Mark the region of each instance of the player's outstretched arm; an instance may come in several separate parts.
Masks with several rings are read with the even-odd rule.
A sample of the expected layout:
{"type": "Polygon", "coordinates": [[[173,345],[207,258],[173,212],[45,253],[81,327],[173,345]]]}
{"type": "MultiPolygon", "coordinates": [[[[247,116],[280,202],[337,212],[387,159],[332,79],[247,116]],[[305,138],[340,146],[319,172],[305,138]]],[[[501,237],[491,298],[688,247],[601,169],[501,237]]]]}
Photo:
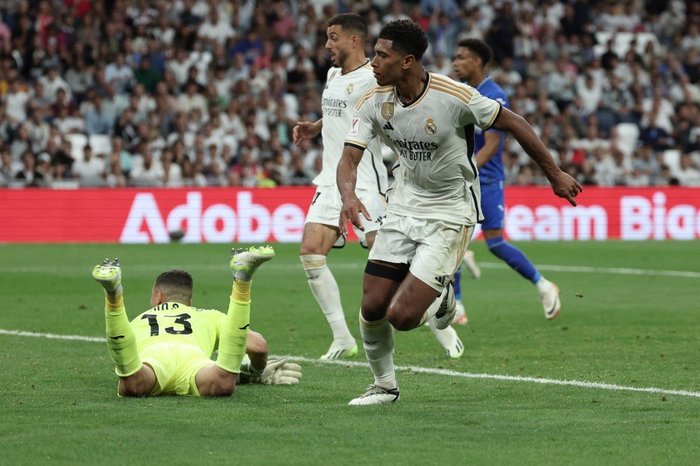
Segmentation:
{"type": "Polygon", "coordinates": [[[559,168],[544,144],[524,118],[503,107],[492,127],[511,133],[531,158],[536,162],[550,182],[554,193],[558,196],[567,199],[572,205],[576,206],[575,198],[583,189],[577,181],[559,168]]]}
{"type": "Polygon", "coordinates": [[[315,122],[305,121],[301,121],[296,123],[292,130],[293,142],[295,144],[299,144],[301,141],[314,138],[316,136],[321,132],[323,124],[322,119],[320,119],[315,122]]]}
{"type": "Polygon", "coordinates": [[[360,215],[361,214],[368,220],[372,220],[366,208],[358,198],[355,191],[357,176],[357,168],[360,162],[364,149],[351,145],[345,145],[341,158],[339,161],[336,174],[336,180],[343,204],[341,208],[339,223],[339,228],[345,236],[347,233],[347,222],[349,221],[363,231],[364,229],[360,215]]]}

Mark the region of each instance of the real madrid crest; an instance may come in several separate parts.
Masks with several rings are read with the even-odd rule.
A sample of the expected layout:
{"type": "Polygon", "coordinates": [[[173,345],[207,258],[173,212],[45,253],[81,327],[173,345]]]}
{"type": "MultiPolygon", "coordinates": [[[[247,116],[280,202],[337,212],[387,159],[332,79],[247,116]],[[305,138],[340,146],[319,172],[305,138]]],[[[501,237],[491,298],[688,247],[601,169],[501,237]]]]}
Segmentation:
{"type": "Polygon", "coordinates": [[[382,104],[381,110],[381,114],[384,119],[389,120],[393,117],[394,113],[394,103],[390,102],[386,102],[382,104]]]}
{"type": "Polygon", "coordinates": [[[428,135],[435,135],[437,131],[437,128],[432,118],[427,118],[425,125],[425,130],[428,135]]]}
{"type": "Polygon", "coordinates": [[[350,84],[348,84],[345,90],[346,94],[349,95],[353,92],[354,88],[354,86],[351,82],[350,84]]]}

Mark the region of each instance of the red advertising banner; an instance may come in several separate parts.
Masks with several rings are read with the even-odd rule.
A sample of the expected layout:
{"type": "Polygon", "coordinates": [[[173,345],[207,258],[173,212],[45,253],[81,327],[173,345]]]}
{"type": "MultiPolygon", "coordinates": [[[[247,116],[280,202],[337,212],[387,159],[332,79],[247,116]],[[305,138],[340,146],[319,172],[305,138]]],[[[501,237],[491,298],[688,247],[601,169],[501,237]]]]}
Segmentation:
{"type": "MultiPolygon", "coordinates": [[[[184,235],[181,241],[193,243],[206,242],[300,242],[306,211],[315,191],[313,187],[297,188],[253,189],[224,188],[182,189],[104,189],[59,190],[39,189],[0,189],[0,242],[88,242],[159,243],[168,242],[172,231],[182,231],[184,235]]],[[[549,188],[507,188],[506,236],[514,240],[677,240],[700,239],[700,188],[588,188],[577,198],[578,206],[573,208],[564,200],[555,197],[549,188]]]]}

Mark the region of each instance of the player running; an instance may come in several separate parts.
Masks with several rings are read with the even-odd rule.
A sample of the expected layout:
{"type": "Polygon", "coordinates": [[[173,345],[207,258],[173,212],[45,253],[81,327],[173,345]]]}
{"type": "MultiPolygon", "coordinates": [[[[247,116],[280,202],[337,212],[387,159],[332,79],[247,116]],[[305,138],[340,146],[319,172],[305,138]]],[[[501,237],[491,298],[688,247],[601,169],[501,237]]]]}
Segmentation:
{"type": "Polygon", "coordinates": [[[549,179],[555,194],[576,205],[574,198],[582,190],[581,185],[558,167],[542,142],[524,119],[504,108],[497,102],[482,96],[473,88],[440,75],[426,72],[420,60],[428,46],[426,34],[419,25],[409,20],[391,21],[381,29],[375,48],[375,55],[371,62],[378,85],[358,101],[337,172],[337,183],[343,201],[339,227],[344,230],[348,221],[357,226],[373,218],[355,192],[358,166],[369,143],[379,138],[399,155],[394,171],[396,179],[385,219],[379,229],[365,269],[360,324],[360,330],[366,355],[374,380],[364,394],[350,401],[349,405],[367,405],[395,402],[400,398],[393,360],[394,341],[392,327],[398,330],[412,330],[427,320],[438,329],[450,325],[455,312],[454,293],[450,281],[466,249],[475,224],[483,220],[480,204],[480,192],[473,150],[474,125],[487,129],[492,127],[512,133],[549,179]],[[444,303],[435,312],[425,313],[431,303],[442,293],[444,303]]]}
{"type": "MultiPolygon", "coordinates": [[[[506,133],[494,129],[484,130],[476,128],[474,150],[481,188],[481,205],[485,219],[481,227],[489,251],[507,264],[524,278],[532,282],[537,288],[546,319],[553,319],[559,314],[561,307],[558,286],[544,278],[523,252],[505,240],[503,236],[505,221],[505,200],[504,189],[505,177],[502,156],[506,133]]],[[[502,88],[487,75],[485,70],[494,57],[491,49],[483,40],[470,38],[459,41],[453,62],[453,69],[458,78],[472,86],[481,94],[498,102],[503,108],[509,108],[508,98],[502,88]]],[[[462,261],[477,279],[478,268],[474,263],[473,254],[468,250],[462,261]]],[[[466,321],[466,315],[463,310],[455,316],[455,323],[462,323],[466,321]]]]}

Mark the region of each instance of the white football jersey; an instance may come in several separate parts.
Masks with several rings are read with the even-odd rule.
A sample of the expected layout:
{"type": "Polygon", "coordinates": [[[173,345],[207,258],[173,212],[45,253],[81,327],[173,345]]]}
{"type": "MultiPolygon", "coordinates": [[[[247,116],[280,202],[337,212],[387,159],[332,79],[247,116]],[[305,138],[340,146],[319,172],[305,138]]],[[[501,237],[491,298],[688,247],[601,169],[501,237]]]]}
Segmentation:
{"type": "Polygon", "coordinates": [[[390,189],[387,212],[414,217],[446,221],[459,224],[472,225],[483,220],[480,205],[480,192],[474,148],[474,124],[486,130],[493,124],[501,109],[497,102],[483,96],[474,88],[441,75],[429,73],[424,90],[414,101],[406,105],[402,104],[393,86],[376,87],[368,92],[358,101],[345,143],[363,148],[380,137],[398,156],[394,171],[395,182],[390,189]]]}
{"type": "MultiPolygon", "coordinates": [[[[366,64],[346,74],[342,74],[340,68],[334,67],[328,71],[326,85],[322,95],[323,124],[322,128],[323,152],[323,169],[313,182],[316,186],[328,186],[336,184],[336,170],[343,150],[345,136],[349,129],[354,107],[358,100],[362,96],[369,90],[377,86],[369,61],[366,64]]],[[[365,146],[366,150],[358,167],[357,182],[356,187],[364,189],[377,190],[382,193],[386,193],[387,181],[387,171],[382,159],[381,146],[379,139],[365,146]]]]}

